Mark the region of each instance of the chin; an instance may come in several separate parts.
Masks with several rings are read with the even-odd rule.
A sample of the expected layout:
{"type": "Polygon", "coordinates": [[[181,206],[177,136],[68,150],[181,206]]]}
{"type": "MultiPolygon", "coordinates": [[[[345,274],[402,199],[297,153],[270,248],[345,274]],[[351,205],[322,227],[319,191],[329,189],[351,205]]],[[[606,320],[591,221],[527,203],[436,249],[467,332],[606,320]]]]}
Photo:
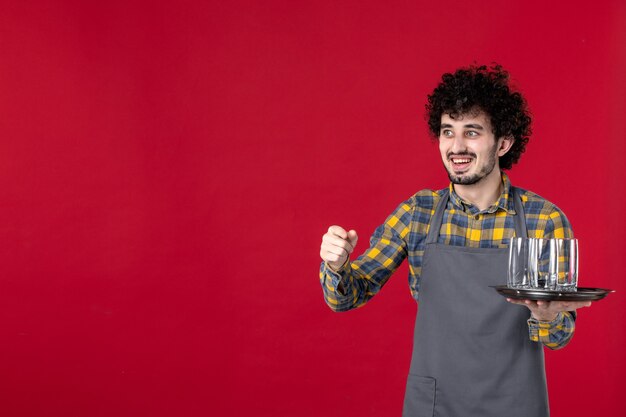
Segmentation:
{"type": "Polygon", "coordinates": [[[480,181],[482,177],[475,175],[460,176],[458,175],[449,175],[449,178],[452,183],[458,185],[471,185],[475,184],[480,181]]]}

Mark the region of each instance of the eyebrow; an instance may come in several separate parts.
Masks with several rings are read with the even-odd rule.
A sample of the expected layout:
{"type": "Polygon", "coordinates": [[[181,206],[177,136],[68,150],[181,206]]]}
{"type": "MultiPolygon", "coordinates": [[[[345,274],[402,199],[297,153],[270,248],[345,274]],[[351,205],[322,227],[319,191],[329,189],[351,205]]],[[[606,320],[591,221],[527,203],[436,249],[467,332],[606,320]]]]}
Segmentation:
{"type": "MultiPolygon", "coordinates": [[[[484,128],[482,125],[478,124],[465,124],[464,126],[463,124],[463,128],[468,128],[480,130],[484,130],[484,128]]],[[[454,127],[450,124],[446,124],[448,123],[444,124],[441,124],[441,128],[451,128],[454,127]]]]}

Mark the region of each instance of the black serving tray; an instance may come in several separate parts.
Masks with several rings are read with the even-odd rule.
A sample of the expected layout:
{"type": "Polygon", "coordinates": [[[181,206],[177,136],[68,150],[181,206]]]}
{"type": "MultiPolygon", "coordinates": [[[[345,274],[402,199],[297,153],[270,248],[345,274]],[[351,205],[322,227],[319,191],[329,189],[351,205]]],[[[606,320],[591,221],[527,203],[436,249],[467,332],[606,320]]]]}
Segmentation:
{"type": "Polygon", "coordinates": [[[551,291],[531,289],[525,289],[511,288],[505,285],[491,286],[500,294],[505,297],[518,300],[531,300],[535,301],[539,300],[552,301],[594,301],[601,300],[614,290],[599,288],[589,288],[579,287],[576,292],[567,292],[551,291]]]}

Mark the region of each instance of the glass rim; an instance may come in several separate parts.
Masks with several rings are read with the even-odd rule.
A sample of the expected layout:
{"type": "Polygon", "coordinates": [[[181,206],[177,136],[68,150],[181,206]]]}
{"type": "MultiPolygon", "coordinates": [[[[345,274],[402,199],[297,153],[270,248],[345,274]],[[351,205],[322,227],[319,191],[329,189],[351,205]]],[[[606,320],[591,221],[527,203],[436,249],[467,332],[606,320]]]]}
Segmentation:
{"type": "Polygon", "coordinates": [[[576,241],[579,239],[577,238],[540,238],[520,237],[512,237],[511,240],[517,239],[522,240],[569,240],[576,241]]]}

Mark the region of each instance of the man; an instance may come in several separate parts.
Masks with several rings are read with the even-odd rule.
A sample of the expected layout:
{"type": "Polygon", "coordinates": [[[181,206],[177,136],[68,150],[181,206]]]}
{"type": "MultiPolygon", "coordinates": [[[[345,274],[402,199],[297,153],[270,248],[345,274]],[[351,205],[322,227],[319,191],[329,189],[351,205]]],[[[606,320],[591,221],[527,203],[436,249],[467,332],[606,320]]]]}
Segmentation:
{"type": "Polygon", "coordinates": [[[443,75],[441,82],[428,97],[427,112],[429,129],[438,142],[442,160],[451,182],[449,187],[440,191],[422,190],[401,204],[372,235],[369,249],[355,261],[348,261],[358,239],[356,231],[332,225],[322,239],[320,277],[326,301],[333,311],[344,311],[360,307],[378,292],[404,259],[408,257],[410,289],[419,306],[415,329],[413,353],[405,396],[403,416],[549,416],[542,346],[559,350],[573,337],[576,308],[590,306],[589,302],[506,301],[489,286],[506,282],[509,240],[513,237],[562,238],[572,237],[572,230],[566,217],[555,205],[531,192],[512,186],[503,171],[518,161],[529,139],[531,120],[525,99],[510,88],[508,73],[496,66],[472,66],[443,75]]]}

